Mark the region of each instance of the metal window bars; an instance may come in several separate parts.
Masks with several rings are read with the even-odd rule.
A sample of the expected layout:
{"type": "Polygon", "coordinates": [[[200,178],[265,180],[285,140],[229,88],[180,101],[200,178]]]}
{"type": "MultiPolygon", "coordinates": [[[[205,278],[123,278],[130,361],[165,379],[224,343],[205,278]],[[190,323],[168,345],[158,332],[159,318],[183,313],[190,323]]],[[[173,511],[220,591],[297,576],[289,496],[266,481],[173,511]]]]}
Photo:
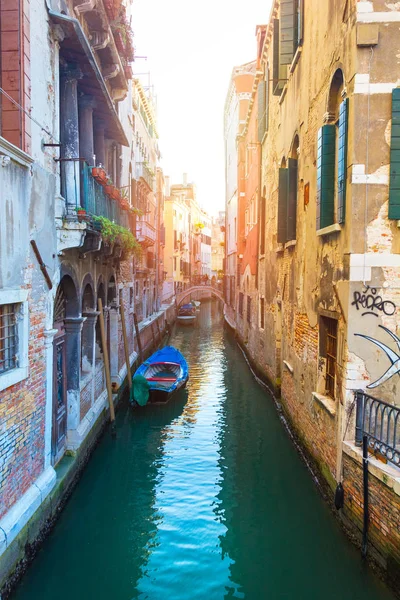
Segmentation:
{"type": "Polygon", "coordinates": [[[397,466],[400,466],[400,408],[373,397],[361,390],[355,392],[356,406],[356,430],[355,441],[358,446],[362,446],[363,435],[367,435],[369,447],[397,466]]]}
{"type": "Polygon", "coordinates": [[[6,304],[4,305],[0,305],[0,374],[4,373],[17,367],[18,365],[18,332],[16,316],[17,310],[17,305],[13,304],[6,304]]]}

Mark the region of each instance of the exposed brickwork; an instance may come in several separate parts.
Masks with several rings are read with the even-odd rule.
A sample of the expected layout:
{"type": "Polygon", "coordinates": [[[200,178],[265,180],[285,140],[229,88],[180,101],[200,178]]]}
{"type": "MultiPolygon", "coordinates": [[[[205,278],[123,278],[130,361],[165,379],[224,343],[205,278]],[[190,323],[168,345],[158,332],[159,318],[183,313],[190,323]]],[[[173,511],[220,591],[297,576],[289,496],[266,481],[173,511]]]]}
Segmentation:
{"type": "Polygon", "coordinates": [[[30,318],[29,359],[29,377],[25,380],[0,392],[0,517],[23,495],[43,470],[44,462],[45,395],[46,385],[44,333],[45,314],[44,309],[44,298],[37,302],[29,302],[30,318]]]}
{"type": "MultiPolygon", "coordinates": [[[[370,473],[369,478],[369,512],[370,516],[369,529],[369,538],[371,542],[380,552],[384,556],[388,556],[395,559],[400,566],[400,498],[393,490],[380,481],[370,473]]],[[[362,532],[363,526],[363,474],[361,465],[345,454],[343,466],[344,479],[343,484],[345,492],[345,514],[350,517],[362,532]]]]}

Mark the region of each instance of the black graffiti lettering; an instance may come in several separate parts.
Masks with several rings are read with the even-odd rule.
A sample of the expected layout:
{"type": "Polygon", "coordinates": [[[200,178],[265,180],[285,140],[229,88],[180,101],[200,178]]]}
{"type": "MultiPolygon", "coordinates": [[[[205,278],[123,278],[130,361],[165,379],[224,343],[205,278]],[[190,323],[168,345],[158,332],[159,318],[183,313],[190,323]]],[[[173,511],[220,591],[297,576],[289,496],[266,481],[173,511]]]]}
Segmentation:
{"type": "Polygon", "coordinates": [[[356,306],[357,310],[363,309],[368,311],[367,312],[363,312],[363,316],[369,314],[373,314],[377,316],[373,311],[377,311],[383,313],[387,316],[391,316],[395,314],[396,310],[396,307],[394,303],[390,301],[384,301],[380,295],[376,296],[376,289],[372,287],[370,294],[361,293],[357,291],[354,292],[352,306],[356,306]]]}

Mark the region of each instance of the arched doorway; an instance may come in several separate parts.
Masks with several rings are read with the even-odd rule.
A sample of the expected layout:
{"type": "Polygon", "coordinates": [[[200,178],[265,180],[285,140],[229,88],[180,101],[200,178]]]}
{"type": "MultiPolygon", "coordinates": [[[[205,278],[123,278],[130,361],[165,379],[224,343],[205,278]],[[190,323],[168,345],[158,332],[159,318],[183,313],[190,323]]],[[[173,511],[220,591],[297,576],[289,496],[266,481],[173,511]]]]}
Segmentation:
{"type": "Polygon", "coordinates": [[[75,317],[79,314],[77,295],[75,285],[72,279],[69,275],[65,275],[62,279],[58,287],[54,303],[53,320],[53,327],[57,332],[54,337],[53,348],[53,405],[52,428],[52,465],[56,464],[62,456],[65,450],[67,429],[67,398],[68,380],[67,357],[67,338],[68,334],[66,324],[66,320],[70,317],[75,317]]]}

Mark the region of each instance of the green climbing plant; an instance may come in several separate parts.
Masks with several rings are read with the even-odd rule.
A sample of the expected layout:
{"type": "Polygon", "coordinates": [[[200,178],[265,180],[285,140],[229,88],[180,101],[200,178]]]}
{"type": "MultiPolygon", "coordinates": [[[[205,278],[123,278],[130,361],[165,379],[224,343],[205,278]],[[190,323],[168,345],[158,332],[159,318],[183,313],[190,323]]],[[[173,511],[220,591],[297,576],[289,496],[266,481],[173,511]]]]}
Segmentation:
{"type": "Polygon", "coordinates": [[[114,244],[121,246],[123,252],[127,254],[132,254],[138,257],[141,255],[141,246],[133,234],[126,228],[117,224],[103,216],[94,216],[93,219],[100,231],[102,237],[105,242],[111,245],[114,244]]]}

